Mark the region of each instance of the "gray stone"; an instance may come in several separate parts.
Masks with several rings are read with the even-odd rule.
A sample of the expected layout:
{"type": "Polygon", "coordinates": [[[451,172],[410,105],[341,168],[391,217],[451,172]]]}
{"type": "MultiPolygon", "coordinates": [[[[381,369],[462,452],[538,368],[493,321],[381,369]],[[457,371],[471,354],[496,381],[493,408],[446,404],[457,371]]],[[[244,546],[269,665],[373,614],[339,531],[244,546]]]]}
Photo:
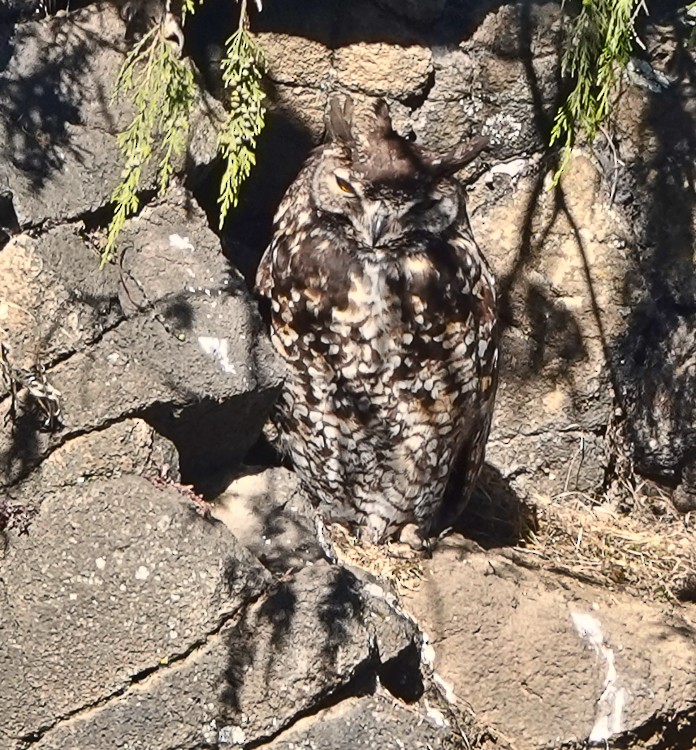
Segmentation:
{"type": "MultiPolygon", "coordinates": [[[[307,567],[280,582],[259,601],[246,609],[240,621],[230,620],[193,645],[187,653],[154,666],[151,674],[140,675],[137,683],[93,706],[86,707],[42,732],[36,746],[42,750],[64,750],[86,746],[99,750],[120,746],[167,749],[208,746],[241,747],[275,735],[333,695],[343,687],[373,678],[377,664],[370,624],[366,624],[365,595],[355,577],[343,570],[324,563],[307,567]]],[[[381,693],[359,705],[360,719],[348,703],[354,722],[365,722],[372,711],[387,737],[395,735],[397,720],[406,720],[407,712],[381,693]]],[[[418,706],[419,718],[408,721],[408,737],[443,740],[447,733],[441,712],[435,711],[426,719],[425,706],[418,706]],[[425,718],[426,725],[416,729],[425,718]]],[[[236,582],[250,574],[244,564],[227,564],[236,582]]]]}
{"type": "Polygon", "coordinates": [[[684,469],[689,472],[696,444],[696,314],[679,315],[669,311],[669,307],[652,304],[633,310],[634,325],[621,339],[615,358],[615,363],[622,405],[626,416],[625,428],[633,445],[633,455],[637,468],[648,475],[679,480],[684,469]]]}
{"type": "Polygon", "coordinates": [[[96,477],[114,477],[129,474],[176,481],[179,477],[178,456],[173,444],[158,434],[145,422],[139,419],[126,419],[106,428],[75,437],[54,451],[17,487],[12,489],[13,496],[31,506],[37,507],[58,488],[80,485],[96,477]]]}
{"type": "Polygon", "coordinates": [[[327,90],[301,86],[278,84],[273,87],[270,96],[270,106],[274,112],[281,114],[293,123],[309,133],[314,143],[319,145],[325,132],[325,114],[329,95],[327,90]]]}
{"type": "Polygon", "coordinates": [[[226,677],[226,701],[225,724],[239,727],[247,739],[273,736],[296,716],[333,692],[349,684],[360,672],[365,673],[376,665],[376,656],[364,618],[365,604],[360,585],[352,574],[340,568],[321,563],[302,569],[289,579],[279,582],[273,592],[248,611],[240,624],[228,637],[229,656],[226,677]]]}
{"type": "Polygon", "coordinates": [[[323,558],[324,552],[317,538],[316,517],[311,505],[299,490],[296,476],[286,468],[264,469],[245,467],[241,476],[235,477],[215,499],[213,515],[227,526],[239,541],[273,573],[280,576],[323,558]]]}
{"type": "Polygon", "coordinates": [[[218,747],[218,729],[226,725],[218,719],[221,712],[220,704],[224,699],[224,677],[227,661],[226,641],[230,632],[229,624],[196,645],[186,657],[169,663],[157,663],[150,675],[143,675],[121,695],[117,695],[99,705],[88,707],[42,734],[34,746],[39,750],[76,750],[89,747],[94,750],[111,750],[116,747],[167,750],[198,750],[202,747],[218,747]]]}
{"type": "Polygon", "coordinates": [[[337,50],[334,54],[334,63],[338,83],[347,88],[374,96],[390,96],[401,100],[424,92],[433,69],[431,54],[429,50],[419,47],[401,47],[379,43],[355,44],[337,50]]]}
{"type": "MultiPolygon", "coordinates": [[[[96,250],[80,234],[80,228],[74,225],[63,225],[49,230],[39,238],[23,233],[11,239],[0,254],[0,338],[8,350],[8,359],[13,366],[28,370],[39,363],[46,368],[93,343],[125,317],[118,301],[119,273],[114,265],[100,269],[96,250]]],[[[0,379],[0,399],[9,393],[5,382],[0,379]]]]}
{"type": "Polygon", "coordinates": [[[0,655],[0,735],[3,749],[17,747],[20,739],[40,735],[57,722],[124,691],[148,673],[182,657],[217,631],[251,599],[258,596],[267,581],[265,573],[222,526],[204,522],[175,489],[159,489],[143,477],[123,476],[116,479],[96,479],[79,486],[58,490],[45,500],[29,534],[11,537],[5,559],[0,562],[3,605],[0,626],[4,648],[0,655]]]}
{"type": "MultiPolygon", "coordinates": [[[[286,469],[256,469],[244,467],[241,476],[235,477],[216,498],[213,506],[212,515],[223,522],[234,534],[267,569],[283,581],[289,573],[323,560],[327,553],[333,558],[335,554],[330,548],[326,532],[314,509],[299,488],[296,476],[286,469]],[[324,547],[320,542],[318,534],[324,535],[324,547]]],[[[384,665],[390,663],[396,668],[398,661],[397,680],[410,679],[419,672],[420,634],[416,625],[399,607],[397,597],[390,592],[388,586],[359,568],[351,567],[346,575],[359,579],[355,584],[363,599],[362,616],[365,626],[372,635],[380,662],[384,665]]]]}
{"type": "Polygon", "coordinates": [[[323,750],[345,750],[349,742],[351,748],[370,750],[374,748],[421,750],[442,750],[466,746],[467,738],[457,737],[439,712],[434,712],[429,717],[424,710],[410,710],[384,692],[379,692],[375,695],[363,698],[351,698],[298,722],[291,728],[265,746],[269,750],[311,750],[315,748],[323,750]]]}
{"type": "MultiPolygon", "coordinates": [[[[61,430],[43,430],[26,391],[21,393],[20,416],[14,429],[0,434],[0,484],[10,484],[20,479],[47,454],[70,438],[132,416],[143,415],[181,450],[183,471],[239,460],[256,439],[280,382],[281,372],[242,278],[222,257],[216,236],[206,227],[201,210],[191,207],[186,193],[174,190],[167,199],[148,207],[124,229],[122,272],[106,276],[100,293],[118,322],[102,334],[102,323],[90,303],[89,290],[83,294],[73,267],[97,262],[78,235],[62,229],[44,236],[34,255],[38,255],[35,287],[41,286],[43,269],[50,269],[45,282],[49,287],[58,275],[55,296],[66,299],[66,320],[73,320],[69,345],[56,344],[53,350],[58,363],[46,369],[46,380],[60,393],[61,430]],[[54,261],[57,255],[70,260],[68,268],[54,261]],[[73,349],[72,356],[57,356],[73,349]]],[[[40,296],[31,289],[15,294],[29,305],[40,296]]],[[[11,399],[0,402],[0,419],[11,412],[11,399]]],[[[36,320],[56,305],[37,303],[36,320]]],[[[30,350],[33,337],[15,337],[30,350]]],[[[66,326],[54,327],[60,333],[66,326]]]]}
{"type": "Polygon", "coordinates": [[[263,51],[266,73],[271,80],[277,83],[318,88],[328,83],[331,75],[331,51],[324,45],[307,38],[266,32],[255,35],[255,39],[263,51]]]}
{"type": "MultiPolygon", "coordinates": [[[[0,161],[4,164],[0,180],[0,194],[10,194],[20,226],[38,225],[47,220],[59,221],[94,212],[108,203],[121,175],[123,162],[116,143],[116,135],[127,127],[134,113],[122,103],[112,105],[110,101],[118,72],[126,51],[124,36],[125,28],[116,8],[106,2],[66,16],[58,16],[16,26],[11,45],[11,57],[0,73],[0,161]]],[[[177,172],[187,165],[208,164],[216,154],[216,121],[222,110],[213,99],[198,101],[191,124],[191,142],[186,157],[178,160],[177,172]]],[[[155,188],[154,172],[151,168],[145,175],[142,188],[155,188]]]]}

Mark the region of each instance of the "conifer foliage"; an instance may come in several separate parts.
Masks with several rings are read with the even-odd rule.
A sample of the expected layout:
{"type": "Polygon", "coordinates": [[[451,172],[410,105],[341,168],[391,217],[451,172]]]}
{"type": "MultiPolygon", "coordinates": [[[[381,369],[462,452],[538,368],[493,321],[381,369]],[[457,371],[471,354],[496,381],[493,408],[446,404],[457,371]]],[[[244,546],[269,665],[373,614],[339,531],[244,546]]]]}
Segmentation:
{"type": "MultiPolygon", "coordinates": [[[[114,99],[129,99],[135,113],[131,123],[117,138],[124,164],[120,181],[112,196],[114,209],[101,259],[102,265],[116,258],[118,236],[128,217],[137,212],[143,172],[155,156],[159,192],[164,194],[173,173],[175,159],[183,154],[187,147],[191,114],[199,92],[190,62],[181,58],[181,53],[168,36],[166,23],[162,22],[148,32],[127,55],[115,85],[114,99]]],[[[218,134],[218,145],[225,167],[220,187],[220,227],[224,224],[229,209],[237,204],[241,186],[254,165],[257,139],[264,125],[265,111],[262,85],[263,63],[261,54],[249,32],[247,0],[240,0],[238,27],[226,43],[226,53],[222,63],[222,76],[225,87],[227,116],[218,134]]],[[[181,22],[185,26],[186,20],[203,0],[184,0],[181,22]]]]}

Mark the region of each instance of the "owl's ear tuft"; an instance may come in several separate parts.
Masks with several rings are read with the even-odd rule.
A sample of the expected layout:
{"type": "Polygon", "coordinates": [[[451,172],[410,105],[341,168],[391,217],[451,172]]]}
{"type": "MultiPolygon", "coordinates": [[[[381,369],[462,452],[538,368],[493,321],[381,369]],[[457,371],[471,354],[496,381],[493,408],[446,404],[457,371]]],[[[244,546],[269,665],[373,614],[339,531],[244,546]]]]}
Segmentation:
{"type": "Polygon", "coordinates": [[[379,134],[383,137],[388,137],[394,134],[389,108],[387,102],[383,99],[378,99],[375,105],[375,114],[376,128],[379,134]]]}
{"type": "Polygon", "coordinates": [[[345,97],[342,108],[339,102],[339,98],[335,96],[331,100],[330,104],[327,128],[331,140],[343,143],[347,145],[351,144],[354,140],[352,132],[353,101],[349,95],[345,97]]]}
{"type": "Polygon", "coordinates": [[[471,141],[460,144],[444,155],[431,161],[430,165],[432,173],[439,177],[451,176],[479,156],[489,145],[490,139],[484,135],[471,141]]]}

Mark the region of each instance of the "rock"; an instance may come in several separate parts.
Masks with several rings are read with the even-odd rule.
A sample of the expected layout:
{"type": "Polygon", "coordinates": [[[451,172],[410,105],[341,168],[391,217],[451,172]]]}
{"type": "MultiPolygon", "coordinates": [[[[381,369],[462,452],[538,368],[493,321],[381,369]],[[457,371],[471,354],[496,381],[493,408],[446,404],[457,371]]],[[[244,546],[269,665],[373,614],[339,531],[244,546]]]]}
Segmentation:
{"type": "Polygon", "coordinates": [[[346,571],[322,563],[302,570],[287,581],[281,581],[270,595],[248,611],[242,623],[228,635],[227,643],[229,652],[224,693],[226,708],[225,725],[240,727],[247,739],[273,736],[295,716],[332,692],[344,687],[359,674],[366,674],[376,658],[364,620],[365,604],[356,578],[346,571]]]}
{"type": "Polygon", "coordinates": [[[338,82],[350,90],[356,90],[374,96],[391,96],[401,100],[424,93],[433,69],[430,51],[417,47],[398,47],[391,45],[375,43],[373,44],[356,44],[341,48],[334,53],[334,62],[338,82]]]}
{"type": "MultiPolygon", "coordinates": [[[[65,15],[16,26],[11,47],[12,55],[0,74],[0,159],[3,165],[0,194],[10,194],[19,224],[23,226],[36,226],[48,220],[63,221],[94,212],[108,204],[121,175],[123,160],[116,145],[116,135],[128,125],[133,115],[128,106],[109,104],[115,81],[126,51],[124,36],[125,28],[116,8],[109,2],[65,15]]],[[[206,98],[198,102],[191,124],[191,142],[185,158],[180,158],[177,167],[208,164],[217,152],[215,119],[221,117],[221,109],[214,100],[206,98]]],[[[142,189],[155,188],[156,182],[151,168],[143,180],[142,189]]]]}
{"type": "Polygon", "coordinates": [[[321,89],[311,88],[301,86],[276,84],[270,93],[270,103],[273,112],[281,115],[308,132],[314,144],[318,145],[321,141],[325,131],[325,115],[328,98],[328,92],[321,89]]]}
{"type": "Polygon", "coordinates": [[[255,39],[263,51],[266,75],[276,83],[317,88],[325,86],[330,79],[331,52],[326,46],[313,40],[300,37],[266,32],[255,35],[255,39]]]}
{"type": "Polygon", "coordinates": [[[4,749],[18,747],[22,738],[39,738],[61,720],[119,694],[168,663],[178,661],[220,630],[250,599],[260,595],[268,576],[221,525],[212,525],[199,518],[175,489],[158,488],[143,477],[124,476],[112,479],[99,479],[55,491],[45,500],[29,534],[12,538],[2,565],[2,641],[6,647],[0,655],[0,718],[4,749]]]}
{"type": "Polygon", "coordinates": [[[464,553],[453,544],[435,552],[433,559],[424,564],[426,577],[419,591],[405,593],[404,606],[429,636],[435,650],[435,669],[451,686],[458,699],[468,702],[478,717],[512,739],[518,748],[551,747],[588,741],[609,741],[638,730],[649,722],[693,711],[693,697],[696,693],[696,642],[688,624],[669,619],[658,605],[643,603],[627,596],[517,567],[501,555],[464,553]]]}
{"type": "Polygon", "coordinates": [[[523,498],[532,492],[556,495],[572,490],[592,494],[603,486],[608,458],[603,435],[614,411],[609,342],[624,329],[624,310],[616,304],[631,266],[621,251],[626,224],[604,201],[598,171],[588,160],[578,156],[568,167],[573,178],[563,182],[563,211],[559,211],[551,194],[544,191],[543,176],[530,159],[510,166],[508,173],[485,174],[471,187],[469,204],[474,233],[497,273],[503,325],[501,376],[492,433],[487,455],[489,462],[510,480],[523,498]]]}
{"type": "Polygon", "coordinates": [[[441,714],[434,712],[432,716],[425,715],[425,711],[413,712],[384,692],[379,692],[375,695],[363,698],[351,698],[300,721],[265,746],[269,750],[294,750],[298,748],[320,748],[324,750],[344,750],[348,737],[352,748],[370,750],[377,747],[398,748],[404,747],[410,750],[441,750],[459,747],[450,727],[441,723],[441,714]]]}
{"type": "Polygon", "coordinates": [[[44,499],[60,488],[80,485],[97,477],[111,478],[129,474],[174,481],[179,480],[178,457],[175,447],[167,440],[154,431],[147,423],[139,419],[126,419],[104,429],[76,437],[55,450],[32,472],[27,480],[10,491],[18,499],[33,507],[38,507],[44,499]]]}
{"type": "MultiPolygon", "coordinates": [[[[15,430],[0,434],[0,484],[11,484],[20,479],[47,454],[73,437],[132,416],[142,416],[178,446],[184,478],[205,467],[213,467],[238,461],[256,439],[280,381],[280,369],[267,339],[262,335],[260,320],[242,280],[220,254],[217,239],[205,225],[202,212],[189,206],[186,193],[173,191],[168,198],[145,209],[123,232],[122,272],[99,278],[100,290],[96,300],[88,284],[82,287],[75,268],[93,268],[97,258],[77,233],[60,228],[43,236],[33,250],[38,274],[27,292],[15,291],[17,299],[42,300],[38,290],[43,282],[55,291],[44,302],[33,302],[37,311],[23,310],[45,331],[43,313],[53,311],[62,304],[63,315],[48,333],[57,332],[58,343],[47,346],[59,363],[45,369],[45,378],[60,395],[60,431],[44,430],[26,392],[21,393],[21,407],[15,430]],[[110,319],[98,316],[103,303],[112,314],[110,330],[103,331],[110,319]],[[196,440],[190,440],[194,424],[196,440]]],[[[19,334],[12,339],[33,352],[36,346],[33,335],[19,334]]],[[[11,399],[0,403],[1,419],[11,411],[11,399]]]]}
{"type": "Polygon", "coordinates": [[[240,542],[273,573],[278,576],[324,558],[324,552],[318,540],[315,514],[310,504],[299,490],[295,475],[286,469],[253,469],[247,468],[242,476],[235,478],[215,499],[213,515],[225,524],[240,542]]]}
{"type": "MultiPolygon", "coordinates": [[[[235,622],[231,610],[185,653],[155,663],[129,685],[78,711],[67,720],[57,719],[34,735],[37,749],[60,750],[88,745],[96,750],[105,750],[117,743],[163,748],[197,748],[204,744],[238,748],[275,735],[332,696],[341,701],[340,688],[356,689],[364,683],[369,688],[377,664],[374,643],[372,616],[365,605],[370,599],[350,573],[323,563],[307,567],[278,584],[235,622]]],[[[352,722],[378,721],[386,737],[395,736],[399,720],[407,722],[406,733],[416,741],[444,743],[453,731],[440,711],[427,712],[426,704],[416,706],[417,718],[381,691],[372,698],[364,698],[356,708],[349,700],[346,708],[352,722]]],[[[209,553],[189,569],[204,569],[211,555],[219,554],[221,567],[235,586],[251,574],[244,559],[237,557],[236,547],[226,551],[209,544],[209,553]]],[[[188,576],[187,585],[202,584],[206,593],[219,590],[219,578],[211,574],[204,578],[188,576]]],[[[183,589],[180,611],[197,621],[205,617],[207,610],[196,612],[187,610],[183,589]]],[[[176,614],[160,618],[165,633],[173,625],[176,614]]],[[[208,534],[211,528],[195,517],[191,522],[208,534]]],[[[195,546],[189,532],[186,549],[201,554],[195,546]]],[[[165,643],[158,656],[171,654],[171,646],[165,643]]],[[[336,711],[327,713],[327,721],[333,722],[336,711]]],[[[254,596],[249,587],[243,595],[254,596]]],[[[161,596],[169,597],[171,586],[161,596]]],[[[156,599],[146,607],[156,608],[156,599]]],[[[144,610],[139,616],[150,617],[144,610]]],[[[236,587],[233,596],[241,595],[236,587]]]]}
{"type": "Polygon", "coordinates": [[[673,497],[673,503],[675,507],[679,512],[686,513],[696,510],[696,494],[693,490],[680,486],[675,491],[673,497]]]}
{"type": "Polygon", "coordinates": [[[507,6],[487,15],[470,38],[448,48],[440,48],[435,51],[433,83],[426,100],[413,112],[413,128],[419,140],[429,147],[440,150],[451,148],[467,138],[483,134],[490,138],[493,163],[543,147],[540,122],[544,117],[541,107],[551,107],[556,95],[557,54],[552,42],[559,29],[558,9],[547,3],[538,9],[531,6],[507,6]]]}
{"type": "MultiPolygon", "coordinates": [[[[0,253],[0,338],[8,350],[8,358],[12,365],[28,370],[40,363],[42,367],[49,368],[57,362],[97,341],[102,335],[124,319],[118,298],[119,276],[115,266],[108,266],[101,270],[94,249],[80,236],[79,227],[61,226],[50,230],[39,238],[24,234],[14,237],[0,253]]],[[[7,384],[0,380],[0,398],[8,394],[7,384]]]]}
{"type": "Polygon", "coordinates": [[[634,308],[632,326],[620,339],[614,359],[622,406],[625,413],[625,427],[633,447],[633,456],[638,470],[649,475],[678,480],[683,469],[688,467],[690,457],[696,449],[696,401],[693,395],[696,391],[696,315],[681,315],[669,312],[669,306],[651,303],[642,308],[634,308]]]}

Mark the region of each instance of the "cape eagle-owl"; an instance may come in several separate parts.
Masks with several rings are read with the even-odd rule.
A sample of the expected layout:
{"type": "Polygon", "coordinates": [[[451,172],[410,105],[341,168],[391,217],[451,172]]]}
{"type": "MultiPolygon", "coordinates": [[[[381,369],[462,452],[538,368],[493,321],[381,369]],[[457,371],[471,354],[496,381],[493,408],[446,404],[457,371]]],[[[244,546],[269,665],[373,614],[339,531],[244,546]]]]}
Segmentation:
{"type": "Polygon", "coordinates": [[[496,300],[493,276],[473,237],[466,212],[464,189],[452,176],[483,149],[483,139],[439,157],[394,132],[386,103],[377,103],[372,129],[353,133],[350,99],[342,108],[333,101],[328,121],[329,142],[313,153],[285,195],[274,219],[274,236],[261,261],[257,277],[257,290],[271,300],[271,339],[287,365],[286,383],[272,418],[279,435],[280,448],[290,456],[305,490],[326,521],[343,523],[371,541],[385,541],[408,524],[415,524],[425,539],[442,531],[458,516],[469,498],[483,462],[497,384],[498,356],[496,300]]]}

